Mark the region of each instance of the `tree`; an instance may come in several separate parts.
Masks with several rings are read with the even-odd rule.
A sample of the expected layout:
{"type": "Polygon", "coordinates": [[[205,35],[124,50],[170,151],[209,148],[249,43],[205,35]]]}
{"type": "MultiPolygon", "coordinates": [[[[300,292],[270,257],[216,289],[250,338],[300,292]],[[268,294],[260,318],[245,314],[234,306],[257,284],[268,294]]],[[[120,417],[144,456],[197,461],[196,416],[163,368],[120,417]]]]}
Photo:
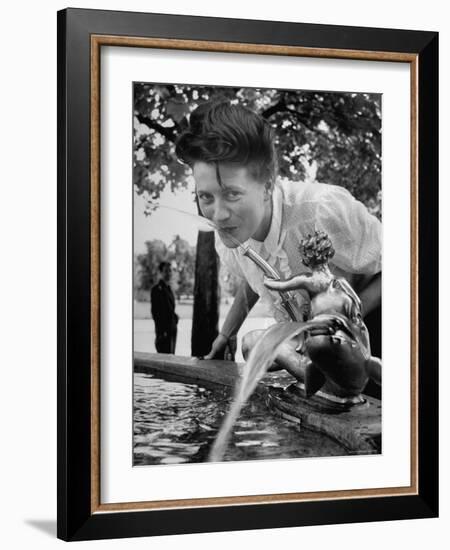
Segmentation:
{"type": "Polygon", "coordinates": [[[152,240],[145,243],[147,249],[146,253],[137,255],[135,259],[135,289],[140,290],[148,291],[159,281],[159,266],[162,261],[171,262],[176,271],[176,277],[172,280],[179,300],[181,294],[188,294],[192,295],[194,284],[195,256],[196,254],[195,248],[177,234],[170,245],[168,247],[162,240],[152,240]]]}
{"type": "Polygon", "coordinates": [[[195,247],[192,246],[186,241],[176,234],[169,248],[171,252],[170,258],[174,261],[177,273],[177,279],[176,292],[179,300],[182,294],[187,295],[193,295],[194,291],[194,284],[195,264],[196,252],[195,247]]]}
{"type": "Polygon", "coordinates": [[[137,271],[138,289],[148,291],[159,281],[159,266],[162,261],[169,261],[168,256],[168,249],[164,242],[160,240],[152,240],[145,243],[147,249],[146,253],[137,255],[137,271]]]}
{"type": "Polygon", "coordinates": [[[191,342],[191,351],[192,355],[197,357],[206,355],[210,351],[212,343],[218,333],[219,308],[218,265],[218,261],[214,247],[214,233],[210,232],[199,232],[197,244],[197,251],[195,271],[194,303],[191,342]]]}

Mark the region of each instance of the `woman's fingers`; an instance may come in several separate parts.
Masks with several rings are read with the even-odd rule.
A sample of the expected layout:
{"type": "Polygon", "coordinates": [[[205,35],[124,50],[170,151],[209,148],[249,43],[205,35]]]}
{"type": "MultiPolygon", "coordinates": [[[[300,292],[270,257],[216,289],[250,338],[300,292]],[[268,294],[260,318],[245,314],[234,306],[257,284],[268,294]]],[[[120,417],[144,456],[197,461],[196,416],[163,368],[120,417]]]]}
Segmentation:
{"type": "Polygon", "coordinates": [[[205,356],[204,355],[204,359],[213,359],[218,355],[220,354],[224,347],[220,342],[214,341],[210,352],[205,356]]]}
{"type": "Polygon", "coordinates": [[[204,356],[204,359],[212,359],[217,358],[221,359],[234,360],[233,352],[229,345],[229,339],[223,335],[219,334],[214,341],[211,348],[210,352],[204,356]]]}

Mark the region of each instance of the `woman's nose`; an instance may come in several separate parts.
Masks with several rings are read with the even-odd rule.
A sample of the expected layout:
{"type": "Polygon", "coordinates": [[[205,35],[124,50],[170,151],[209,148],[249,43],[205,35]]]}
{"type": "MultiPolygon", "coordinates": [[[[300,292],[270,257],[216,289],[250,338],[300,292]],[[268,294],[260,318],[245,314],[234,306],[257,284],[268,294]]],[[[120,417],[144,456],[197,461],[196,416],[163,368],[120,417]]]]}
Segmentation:
{"type": "Polygon", "coordinates": [[[217,224],[219,225],[225,221],[230,218],[231,213],[228,207],[220,201],[217,201],[215,205],[214,204],[214,209],[212,221],[217,224]]]}

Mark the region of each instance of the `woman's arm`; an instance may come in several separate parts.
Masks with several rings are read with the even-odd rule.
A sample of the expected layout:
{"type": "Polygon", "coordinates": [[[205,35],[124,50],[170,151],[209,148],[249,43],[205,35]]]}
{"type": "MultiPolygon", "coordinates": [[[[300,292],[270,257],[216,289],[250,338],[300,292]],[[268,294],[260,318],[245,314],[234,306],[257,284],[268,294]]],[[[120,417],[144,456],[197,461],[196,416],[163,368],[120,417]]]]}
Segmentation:
{"type": "Polygon", "coordinates": [[[381,271],[369,279],[364,286],[364,283],[358,293],[362,303],[362,313],[364,317],[381,304],[381,286],[382,276],[381,271]]]}
{"type": "Polygon", "coordinates": [[[250,311],[256,303],[259,297],[251,288],[245,280],[239,287],[232,305],[220,332],[228,338],[235,335],[242,325],[250,311]]]}
{"type": "Polygon", "coordinates": [[[211,359],[221,354],[231,338],[236,334],[242,325],[251,309],[252,309],[259,297],[250,287],[245,280],[239,288],[219,334],[214,341],[210,353],[204,359],[211,359]]]}

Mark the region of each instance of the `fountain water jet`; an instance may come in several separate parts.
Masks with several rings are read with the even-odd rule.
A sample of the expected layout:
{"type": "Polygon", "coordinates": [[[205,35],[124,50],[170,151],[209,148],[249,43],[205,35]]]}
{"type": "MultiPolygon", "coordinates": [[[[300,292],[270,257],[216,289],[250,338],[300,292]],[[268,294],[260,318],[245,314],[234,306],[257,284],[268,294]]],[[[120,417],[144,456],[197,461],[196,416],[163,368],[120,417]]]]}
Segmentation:
{"type": "Polygon", "coordinates": [[[329,332],[329,324],[319,321],[311,321],[307,322],[292,322],[280,323],[273,325],[265,332],[263,337],[251,351],[244,369],[244,373],[239,383],[230,409],[221,427],[208,457],[208,461],[220,461],[227,447],[229,437],[233,426],[239,416],[241,409],[252,394],[257,385],[273,362],[280,348],[284,342],[309,330],[317,329],[323,332],[329,332]]]}

